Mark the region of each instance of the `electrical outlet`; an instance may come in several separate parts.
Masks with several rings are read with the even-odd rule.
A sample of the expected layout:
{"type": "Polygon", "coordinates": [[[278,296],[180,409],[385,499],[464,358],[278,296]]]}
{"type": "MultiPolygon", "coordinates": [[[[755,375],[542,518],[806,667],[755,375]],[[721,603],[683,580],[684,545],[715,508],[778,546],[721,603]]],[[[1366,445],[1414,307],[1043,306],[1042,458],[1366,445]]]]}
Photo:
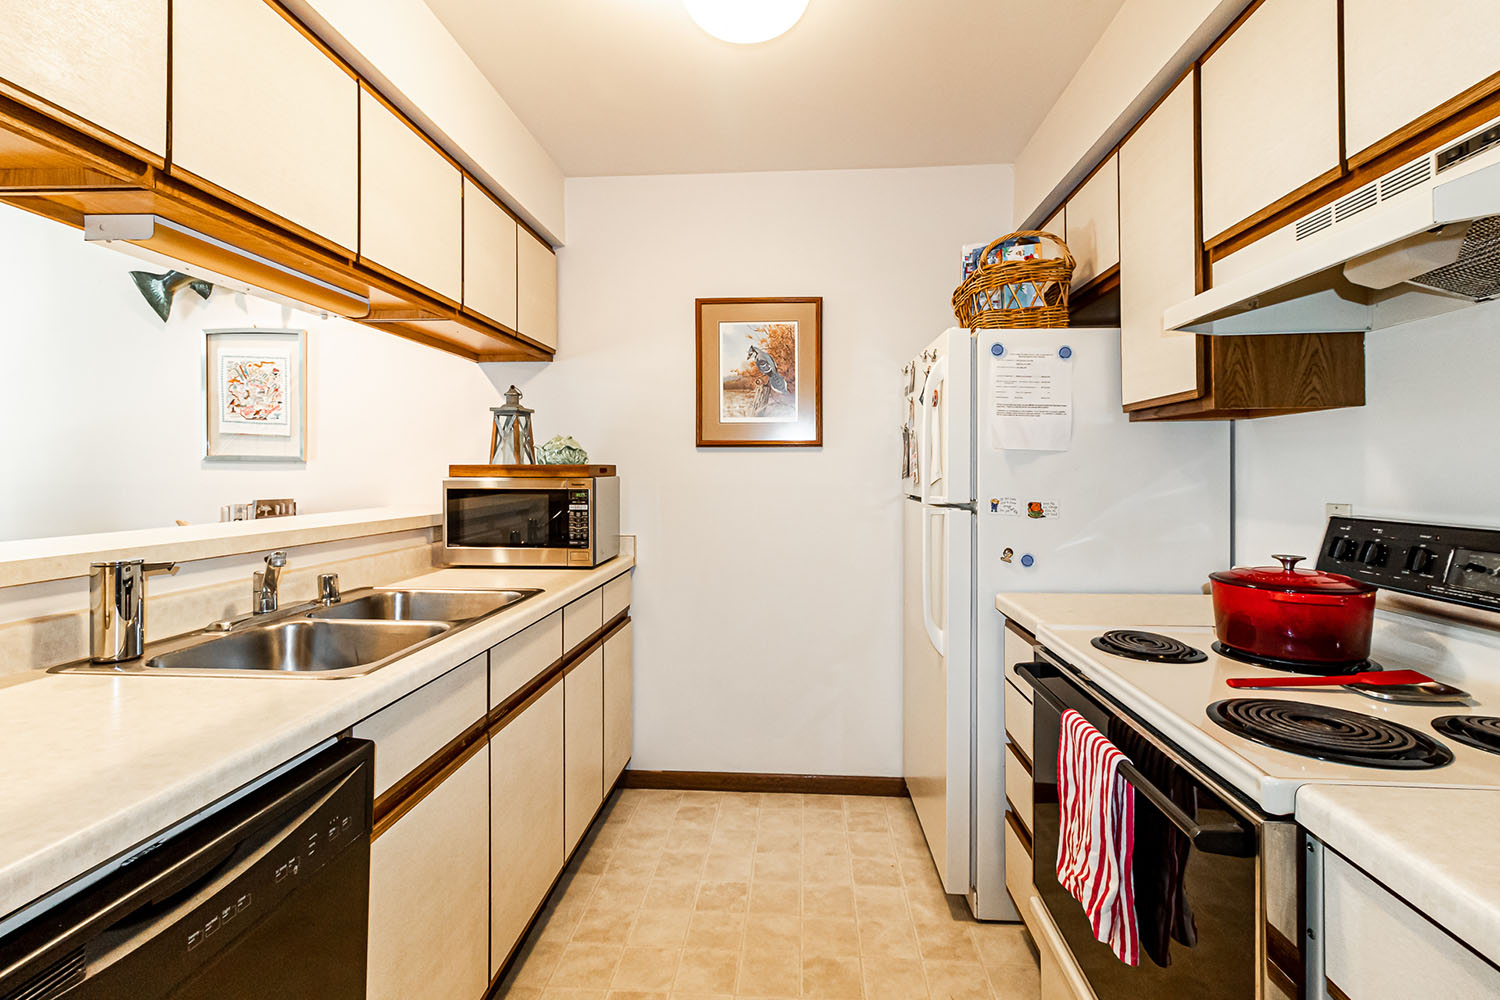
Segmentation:
{"type": "Polygon", "coordinates": [[[1331,503],[1325,503],[1325,516],[1329,518],[1336,517],[1345,517],[1352,516],[1353,510],[1352,504],[1348,503],[1331,503]]]}

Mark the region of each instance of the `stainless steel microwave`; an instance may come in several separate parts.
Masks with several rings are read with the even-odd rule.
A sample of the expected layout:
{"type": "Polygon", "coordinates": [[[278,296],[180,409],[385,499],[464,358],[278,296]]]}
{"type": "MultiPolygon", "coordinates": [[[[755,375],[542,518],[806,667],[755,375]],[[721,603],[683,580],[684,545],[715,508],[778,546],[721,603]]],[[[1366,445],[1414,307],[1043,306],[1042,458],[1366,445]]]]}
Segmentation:
{"type": "Polygon", "coordinates": [[[619,554],[619,479],[613,476],[588,478],[458,478],[443,481],[442,561],[454,566],[515,566],[592,567],[619,554]]]}

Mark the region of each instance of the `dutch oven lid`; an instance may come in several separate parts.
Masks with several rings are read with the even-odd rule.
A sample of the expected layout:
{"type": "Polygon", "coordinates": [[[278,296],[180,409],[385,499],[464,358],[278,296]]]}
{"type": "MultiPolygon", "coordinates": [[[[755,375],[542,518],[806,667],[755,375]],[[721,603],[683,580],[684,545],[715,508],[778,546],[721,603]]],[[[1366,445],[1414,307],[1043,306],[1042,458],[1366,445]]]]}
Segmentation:
{"type": "Polygon", "coordinates": [[[1374,592],[1378,588],[1343,575],[1311,569],[1298,569],[1295,565],[1306,557],[1298,555],[1277,554],[1272,556],[1283,564],[1278,567],[1238,567],[1210,574],[1210,580],[1228,585],[1295,593],[1317,593],[1349,596],[1374,592]]]}

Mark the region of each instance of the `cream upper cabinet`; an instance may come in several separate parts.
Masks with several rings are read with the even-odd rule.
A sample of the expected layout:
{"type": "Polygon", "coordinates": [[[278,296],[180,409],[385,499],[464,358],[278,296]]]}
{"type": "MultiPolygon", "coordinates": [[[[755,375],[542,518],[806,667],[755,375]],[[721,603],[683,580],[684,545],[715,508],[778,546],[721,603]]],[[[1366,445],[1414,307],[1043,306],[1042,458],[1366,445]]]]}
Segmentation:
{"type": "Polygon", "coordinates": [[[1066,212],[1065,207],[1059,207],[1058,211],[1040,225],[1041,231],[1050,233],[1066,241],[1066,212]]]}
{"type": "Polygon", "coordinates": [[[607,639],[604,645],[603,712],[604,768],[602,785],[606,789],[612,787],[631,757],[633,742],[633,624],[628,621],[607,639]]]}
{"type": "Polygon", "coordinates": [[[487,744],[375,838],[371,846],[367,995],[370,1000],[409,1000],[414,997],[481,998],[489,984],[489,852],[490,776],[487,744]]]}
{"type": "Polygon", "coordinates": [[[564,676],[564,749],[565,779],[565,848],[570,854],[587,830],[603,799],[604,749],[604,652],[597,648],[564,676]]]}
{"type": "Polygon", "coordinates": [[[518,332],[548,347],[556,349],[558,343],[557,314],[557,262],[555,254],[548,246],[523,228],[518,233],[518,332]]]}
{"type": "Polygon", "coordinates": [[[510,719],[490,737],[491,779],[490,807],[491,835],[491,919],[490,970],[491,977],[512,951],[565,862],[564,793],[564,684],[555,682],[538,699],[510,719]]]}
{"type": "Polygon", "coordinates": [[[358,184],[359,84],[265,0],[200,0],[172,5],[172,164],[352,252],[358,242],[358,184]]]}
{"type": "Polygon", "coordinates": [[[1500,72],[1500,4],[1492,0],[1425,0],[1417,5],[1405,0],[1344,0],[1345,144],[1352,161],[1365,150],[1500,72]]]}
{"type": "Polygon", "coordinates": [[[168,1],[159,0],[0,0],[0,81],[85,120],[159,157],[165,157],[167,134],[168,1]]]}
{"type": "Polygon", "coordinates": [[[360,90],[360,257],[458,303],[463,292],[463,176],[456,166],[370,92],[360,90]]]}
{"type": "Polygon", "coordinates": [[[1077,263],[1072,280],[1073,288],[1080,288],[1119,263],[1118,156],[1111,156],[1080,188],[1067,202],[1064,238],[1077,263]]]}
{"type": "Polygon", "coordinates": [[[1340,166],[1337,0],[1265,0],[1232,35],[1203,61],[1201,73],[1202,189],[1203,235],[1209,241],[1340,166]]]}
{"type": "Polygon", "coordinates": [[[517,322],[517,223],[497,202],[465,175],[463,182],[463,307],[514,330],[517,322]]]}
{"type": "Polygon", "coordinates": [[[1189,398],[1200,391],[1195,335],[1165,331],[1161,320],[1165,308],[1195,294],[1197,242],[1194,195],[1194,138],[1195,114],[1192,76],[1183,80],[1126,141],[1119,152],[1120,290],[1122,373],[1122,398],[1125,405],[1169,397],[1189,398]]]}

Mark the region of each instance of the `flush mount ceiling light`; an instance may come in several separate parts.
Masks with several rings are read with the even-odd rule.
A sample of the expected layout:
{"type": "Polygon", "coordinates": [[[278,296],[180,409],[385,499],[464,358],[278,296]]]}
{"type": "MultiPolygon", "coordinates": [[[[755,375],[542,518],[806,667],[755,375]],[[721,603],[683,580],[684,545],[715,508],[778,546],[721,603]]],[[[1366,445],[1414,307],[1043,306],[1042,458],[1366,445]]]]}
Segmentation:
{"type": "Polygon", "coordinates": [[[737,44],[754,44],[778,37],[793,27],[802,18],[809,0],[684,0],[685,6],[693,20],[707,33],[721,40],[737,44]]]}

